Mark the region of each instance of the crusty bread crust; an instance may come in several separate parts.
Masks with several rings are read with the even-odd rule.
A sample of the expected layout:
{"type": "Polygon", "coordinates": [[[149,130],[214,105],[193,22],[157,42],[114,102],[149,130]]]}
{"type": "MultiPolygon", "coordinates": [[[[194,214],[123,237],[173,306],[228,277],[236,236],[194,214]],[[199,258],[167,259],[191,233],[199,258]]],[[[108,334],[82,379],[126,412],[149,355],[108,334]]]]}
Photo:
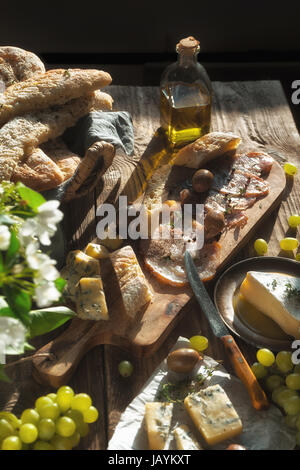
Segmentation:
{"type": "Polygon", "coordinates": [[[69,127],[73,126],[79,118],[86,114],[97,105],[97,94],[93,93],[92,94],[72,100],[65,104],[22,116],[16,117],[4,125],[0,130],[0,181],[6,180],[10,180],[17,165],[37,147],[48,140],[53,139],[59,136],[69,127]]]}
{"type": "Polygon", "coordinates": [[[42,145],[42,149],[45,153],[58,167],[60,171],[63,175],[63,182],[73,176],[80,162],[80,157],[70,150],[65,143],[61,137],[50,141],[49,141],[42,145]]]}
{"type": "Polygon", "coordinates": [[[54,69],[41,74],[36,75],[24,81],[12,85],[6,89],[4,93],[0,95],[0,125],[4,124],[14,117],[30,112],[33,112],[45,109],[55,105],[60,105],[92,92],[111,83],[111,76],[107,73],[103,71],[91,69],[54,69]]]}
{"type": "Polygon", "coordinates": [[[45,73],[45,66],[38,56],[33,53],[17,47],[11,46],[2,46],[0,49],[0,83],[3,83],[4,89],[17,82],[25,80],[39,73],[45,73]]]}

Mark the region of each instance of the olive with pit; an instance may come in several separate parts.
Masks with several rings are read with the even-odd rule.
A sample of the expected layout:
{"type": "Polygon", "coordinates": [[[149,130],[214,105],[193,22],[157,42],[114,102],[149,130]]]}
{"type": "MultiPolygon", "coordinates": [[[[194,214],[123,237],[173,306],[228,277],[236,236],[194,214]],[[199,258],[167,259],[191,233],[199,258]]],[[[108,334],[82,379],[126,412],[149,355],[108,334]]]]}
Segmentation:
{"type": "Polygon", "coordinates": [[[217,211],[210,209],[205,216],[204,221],[205,239],[209,239],[214,237],[220,233],[223,229],[225,225],[225,220],[223,212],[219,211],[217,211]]]}
{"type": "Polygon", "coordinates": [[[167,358],[167,363],[169,370],[178,373],[187,373],[191,372],[198,362],[202,358],[196,350],[189,348],[180,348],[170,353],[167,358]]]}
{"type": "Polygon", "coordinates": [[[206,169],[200,169],[195,172],[192,178],[192,186],[194,190],[195,191],[199,193],[205,192],[209,190],[211,188],[213,181],[214,177],[213,173],[206,169]]]}

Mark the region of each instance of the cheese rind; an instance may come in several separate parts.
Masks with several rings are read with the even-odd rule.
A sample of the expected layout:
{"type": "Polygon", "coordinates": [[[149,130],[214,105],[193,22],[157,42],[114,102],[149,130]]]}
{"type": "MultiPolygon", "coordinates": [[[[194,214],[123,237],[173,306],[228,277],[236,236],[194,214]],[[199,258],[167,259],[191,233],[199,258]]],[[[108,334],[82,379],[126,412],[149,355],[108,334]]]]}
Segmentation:
{"type": "Polygon", "coordinates": [[[120,289],[123,303],[126,313],[129,317],[134,318],[136,314],[141,308],[152,300],[153,296],[147,281],[141,269],[135,254],[131,246],[126,246],[111,254],[110,257],[118,282],[120,289]]]}
{"type": "Polygon", "coordinates": [[[169,435],[172,417],[173,407],[173,403],[150,402],[145,404],[145,424],[147,432],[149,445],[149,450],[165,450],[167,441],[169,435]]]}
{"type": "Polygon", "coordinates": [[[176,427],[173,432],[176,440],[176,446],[178,450],[200,450],[202,449],[199,443],[196,439],[187,425],[181,425],[177,427],[176,427]]]}
{"type": "Polygon", "coordinates": [[[209,445],[213,445],[237,435],[242,432],[242,423],[237,413],[227,395],[220,385],[214,385],[195,393],[187,396],[184,401],[186,409],[195,425],[209,445]]]}
{"type": "Polygon", "coordinates": [[[100,277],[96,278],[81,278],[76,287],[75,300],[76,298],[76,309],[78,317],[83,319],[90,320],[107,320],[109,319],[105,296],[103,289],[103,285],[102,281],[100,277]]]}
{"type": "Polygon", "coordinates": [[[279,273],[249,271],[240,288],[240,292],[246,300],[264,314],[273,319],[282,329],[285,333],[298,339],[300,338],[300,278],[279,273]]]}

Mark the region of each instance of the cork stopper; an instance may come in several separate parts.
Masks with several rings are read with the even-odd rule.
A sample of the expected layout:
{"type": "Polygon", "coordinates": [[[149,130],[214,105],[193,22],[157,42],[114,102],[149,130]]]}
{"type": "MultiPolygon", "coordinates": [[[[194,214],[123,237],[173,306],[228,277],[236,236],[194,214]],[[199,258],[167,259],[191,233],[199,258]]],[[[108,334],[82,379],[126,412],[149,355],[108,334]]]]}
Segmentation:
{"type": "Polygon", "coordinates": [[[183,39],[177,44],[176,49],[177,53],[194,54],[195,52],[199,52],[200,48],[200,44],[198,40],[191,36],[188,37],[183,39]]]}

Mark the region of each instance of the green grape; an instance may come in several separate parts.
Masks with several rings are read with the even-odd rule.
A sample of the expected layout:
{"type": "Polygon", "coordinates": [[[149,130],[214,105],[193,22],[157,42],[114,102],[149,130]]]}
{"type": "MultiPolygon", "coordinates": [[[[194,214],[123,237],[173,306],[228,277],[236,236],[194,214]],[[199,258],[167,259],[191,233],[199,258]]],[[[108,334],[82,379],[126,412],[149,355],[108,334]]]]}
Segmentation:
{"type": "Polygon", "coordinates": [[[62,416],[57,420],[56,425],[56,433],[60,436],[66,437],[70,437],[76,430],[76,425],[74,421],[70,418],[66,416],[62,416]]]}
{"type": "Polygon", "coordinates": [[[267,376],[268,372],[266,368],[261,364],[258,362],[256,362],[252,364],[251,369],[253,373],[257,379],[261,379],[267,376]]]}
{"type": "Polygon", "coordinates": [[[30,449],[30,445],[28,444],[24,444],[26,443],[22,442],[22,450],[29,450],[30,449]]]}
{"type": "Polygon", "coordinates": [[[300,252],[295,255],[295,259],[296,261],[300,261],[300,252]]]}
{"type": "Polygon", "coordinates": [[[290,428],[293,429],[297,429],[297,419],[298,419],[300,415],[298,414],[294,415],[286,415],[284,419],[285,424],[290,428]]]}
{"type": "Polygon", "coordinates": [[[300,432],[300,413],[296,418],[296,427],[300,432]]]}
{"type": "Polygon", "coordinates": [[[275,361],[275,357],[273,353],[273,352],[268,349],[264,348],[265,349],[259,349],[257,352],[257,359],[259,363],[266,367],[270,367],[275,361]]]}
{"type": "Polygon", "coordinates": [[[12,425],[5,419],[1,418],[3,419],[0,419],[0,441],[8,436],[12,435],[14,431],[14,429],[12,425]]]}
{"type": "Polygon", "coordinates": [[[272,392],[280,386],[284,384],[284,378],[278,375],[269,375],[271,376],[267,377],[265,382],[266,388],[268,391],[272,392]]]}
{"type": "Polygon", "coordinates": [[[57,435],[56,435],[51,439],[50,444],[52,444],[56,450],[71,450],[72,448],[72,443],[70,439],[70,438],[65,437],[57,435]]]}
{"type": "Polygon", "coordinates": [[[81,436],[80,435],[78,431],[74,431],[76,432],[71,436],[69,438],[70,442],[71,440],[72,448],[73,448],[77,446],[79,444],[81,436]]]}
{"type": "Polygon", "coordinates": [[[40,418],[40,416],[38,412],[34,409],[25,409],[22,414],[21,417],[21,423],[23,424],[30,423],[35,425],[39,422],[40,418]]]}
{"type": "Polygon", "coordinates": [[[284,164],[284,170],[287,175],[293,176],[297,174],[297,167],[293,164],[288,162],[284,164]]]}
{"type": "Polygon", "coordinates": [[[86,423],[92,423],[98,420],[98,411],[94,406],[90,406],[88,409],[83,412],[83,416],[85,424],[86,423]]]}
{"type": "Polygon", "coordinates": [[[64,393],[71,394],[73,396],[75,395],[74,390],[69,386],[62,386],[57,390],[57,394],[66,394],[64,393]]]}
{"type": "Polygon", "coordinates": [[[62,412],[66,412],[71,406],[71,403],[74,396],[74,394],[73,390],[69,390],[61,387],[58,391],[57,394],[57,403],[59,406],[62,412]]]}
{"type": "Polygon", "coordinates": [[[293,372],[295,373],[299,373],[300,375],[300,364],[296,364],[298,365],[295,365],[293,372]]]}
{"type": "Polygon", "coordinates": [[[71,404],[71,408],[79,411],[83,412],[89,408],[92,404],[92,401],[89,395],[85,393],[78,393],[80,394],[76,394],[72,399],[71,404]]]}
{"type": "Polygon", "coordinates": [[[266,241],[264,239],[260,238],[261,239],[256,239],[254,243],[254,248],[257,254],[259,255],[263,255],[267,253],[268,249],[268,245],[266,241]]]}
{"type": "Polygon", "coordinates": [[[38,425],[38,428],[39,438],[44,441],[48,441],[49,440],[54,436],[56,428],[55,424],[53,420],[48,418],[44,418],[42,419],[41,419],[38,425]]]}
{"type": "Polygon", "coordinates": [[[56,450],[54,446],[48,442],[46,442],[42,440],[39,440],[35,442],[33,446],[33,450],[40,450],[38,451],[47,450],[56,450]]]}
{"type": "Polygon", "coordinates": [[[22,444],[21,439],[17,436],[7,436],[2,442],[1,450],[21,450],[22,448],[22,444]]]}
{"type": "Polygon", "coordinates": [[[279,406],[284,407],[284,402],[285,404],[286,400],[292,397],[297,397],[298,399],[298,395],[296,391],[288,389],[286,389],[277,394],[276,402],[279,406]]]}
{"type": "Polygon", "coordinates": [[[296,390],[300,390],[300,373],[290,373],[286,378],[286,384],[289,389],[296,390]]]}
{"type": "Polygon", "coordinates": [[[272,394],[272,401],[276,404],[278,405],[279,404],[278,401],[278,397],[281,392],[285,390],[289,390],[288,389],[287,387],[283,385],[284,386],[280,386],[273,391],[272,394]]]}
{"type": "Polygon", "coordinates": [[[192,348],[199,352],[201,352],[207,349],[208,347],[208,339],[204,336],[197,335],[190,338],[189,341],[192,348]]]}
{"type": "Polygon", "coordinates": [[[89,431],[89,425],[86,423],[83,422],[77,426],[77,430],[79,433],[81,437],[86,437],[88,435],[89,431]]]}
{"type": "Polygon", "coordinates": [[[294,214],[290,216],[288,220],[288,223],[291,228],[297,228],[298,225],[300,225],[300,215],[298,214],[294,214]]]}
{"type": "Polygon", "coordinates": [[[280,351],[276,356],[276,362],[278,367],[281,372],[286,373],[287,373],[293,370],[292,356],[291,352],[285,351],[280,351]]]}
{"type": "Polygon", "coordinates": [[[280,247],[282,250],[289,251],[293,250],[297,248],[298,248],[299,244],[298,240],[295,238],[290,237],[286,237],[280,241],[280,247]]]}
{"type": "Polygon", "coordinates": [[[35,403],[35,407],[38,413],[42,407],[46,405],[50,405],[54,403],[53,402],[51,398],[44,396],[42,396],[37,399],[35,403]]]}
{"type": "Polygon", "coordinates": [[[22,424],[20,427],[19,436],[23,443],[30,444],[32,443],[37,439],[38,435],[38,430],[36,426],[35,425],[30,423],[25,423],[27,424],[22,424]]]}
{"type": "Polygon", "coordinates": [[[57,398],[57,394],[55,393],[50,393],[45,396],[49,398],[55,403],[56,403],[57,398]]]}
{"type": "Polygon", "coordinates": [[[76,426],[78,426],[84,422],[83,419],[83,414],[78,410],[69,409],[66,413],[65,415],[70,418],[75,422],[76,426]]]}
{"type": "Polygon", "coordinates": [[[295,438],[296,436],[296,442],[297,446],[300,446],[300,431],[297,432],[295,438]]]}
{"type": "Polygon", "coordinates": [[[286,400],[283,405],[284,411],[289,415],[295,415],[299,413],[300,411],[300,397],[298,396],[292,396],[287,399],[286,400]]]}
{"type": "Polygon", "coordinates": [[[39,413],[41,418],[48,418],[54,420],[55,420],[59,417],[60,413],[60,408],[58,404],[52,402],[52,403],[41,407],[39,410],[39,413]]]}
{"type": "Polygon", "coordinates": [[[20,428],[19,427],[21,422],[20,421],[14,414],[10,412],[3,411],[1,412],[0,413],[0,419],[2,419],[2,418],[9,422],[14,429],[20,428]]]}
{"type": "Polygon", "coordinates": [[[132,374],[133,370],[133,364],[132,366],[131,362],[127,361],[123,360],[125,361],[121,361],[118,365],[118,369],[119,373],[122,377],[128,377],[132,374]]]}

